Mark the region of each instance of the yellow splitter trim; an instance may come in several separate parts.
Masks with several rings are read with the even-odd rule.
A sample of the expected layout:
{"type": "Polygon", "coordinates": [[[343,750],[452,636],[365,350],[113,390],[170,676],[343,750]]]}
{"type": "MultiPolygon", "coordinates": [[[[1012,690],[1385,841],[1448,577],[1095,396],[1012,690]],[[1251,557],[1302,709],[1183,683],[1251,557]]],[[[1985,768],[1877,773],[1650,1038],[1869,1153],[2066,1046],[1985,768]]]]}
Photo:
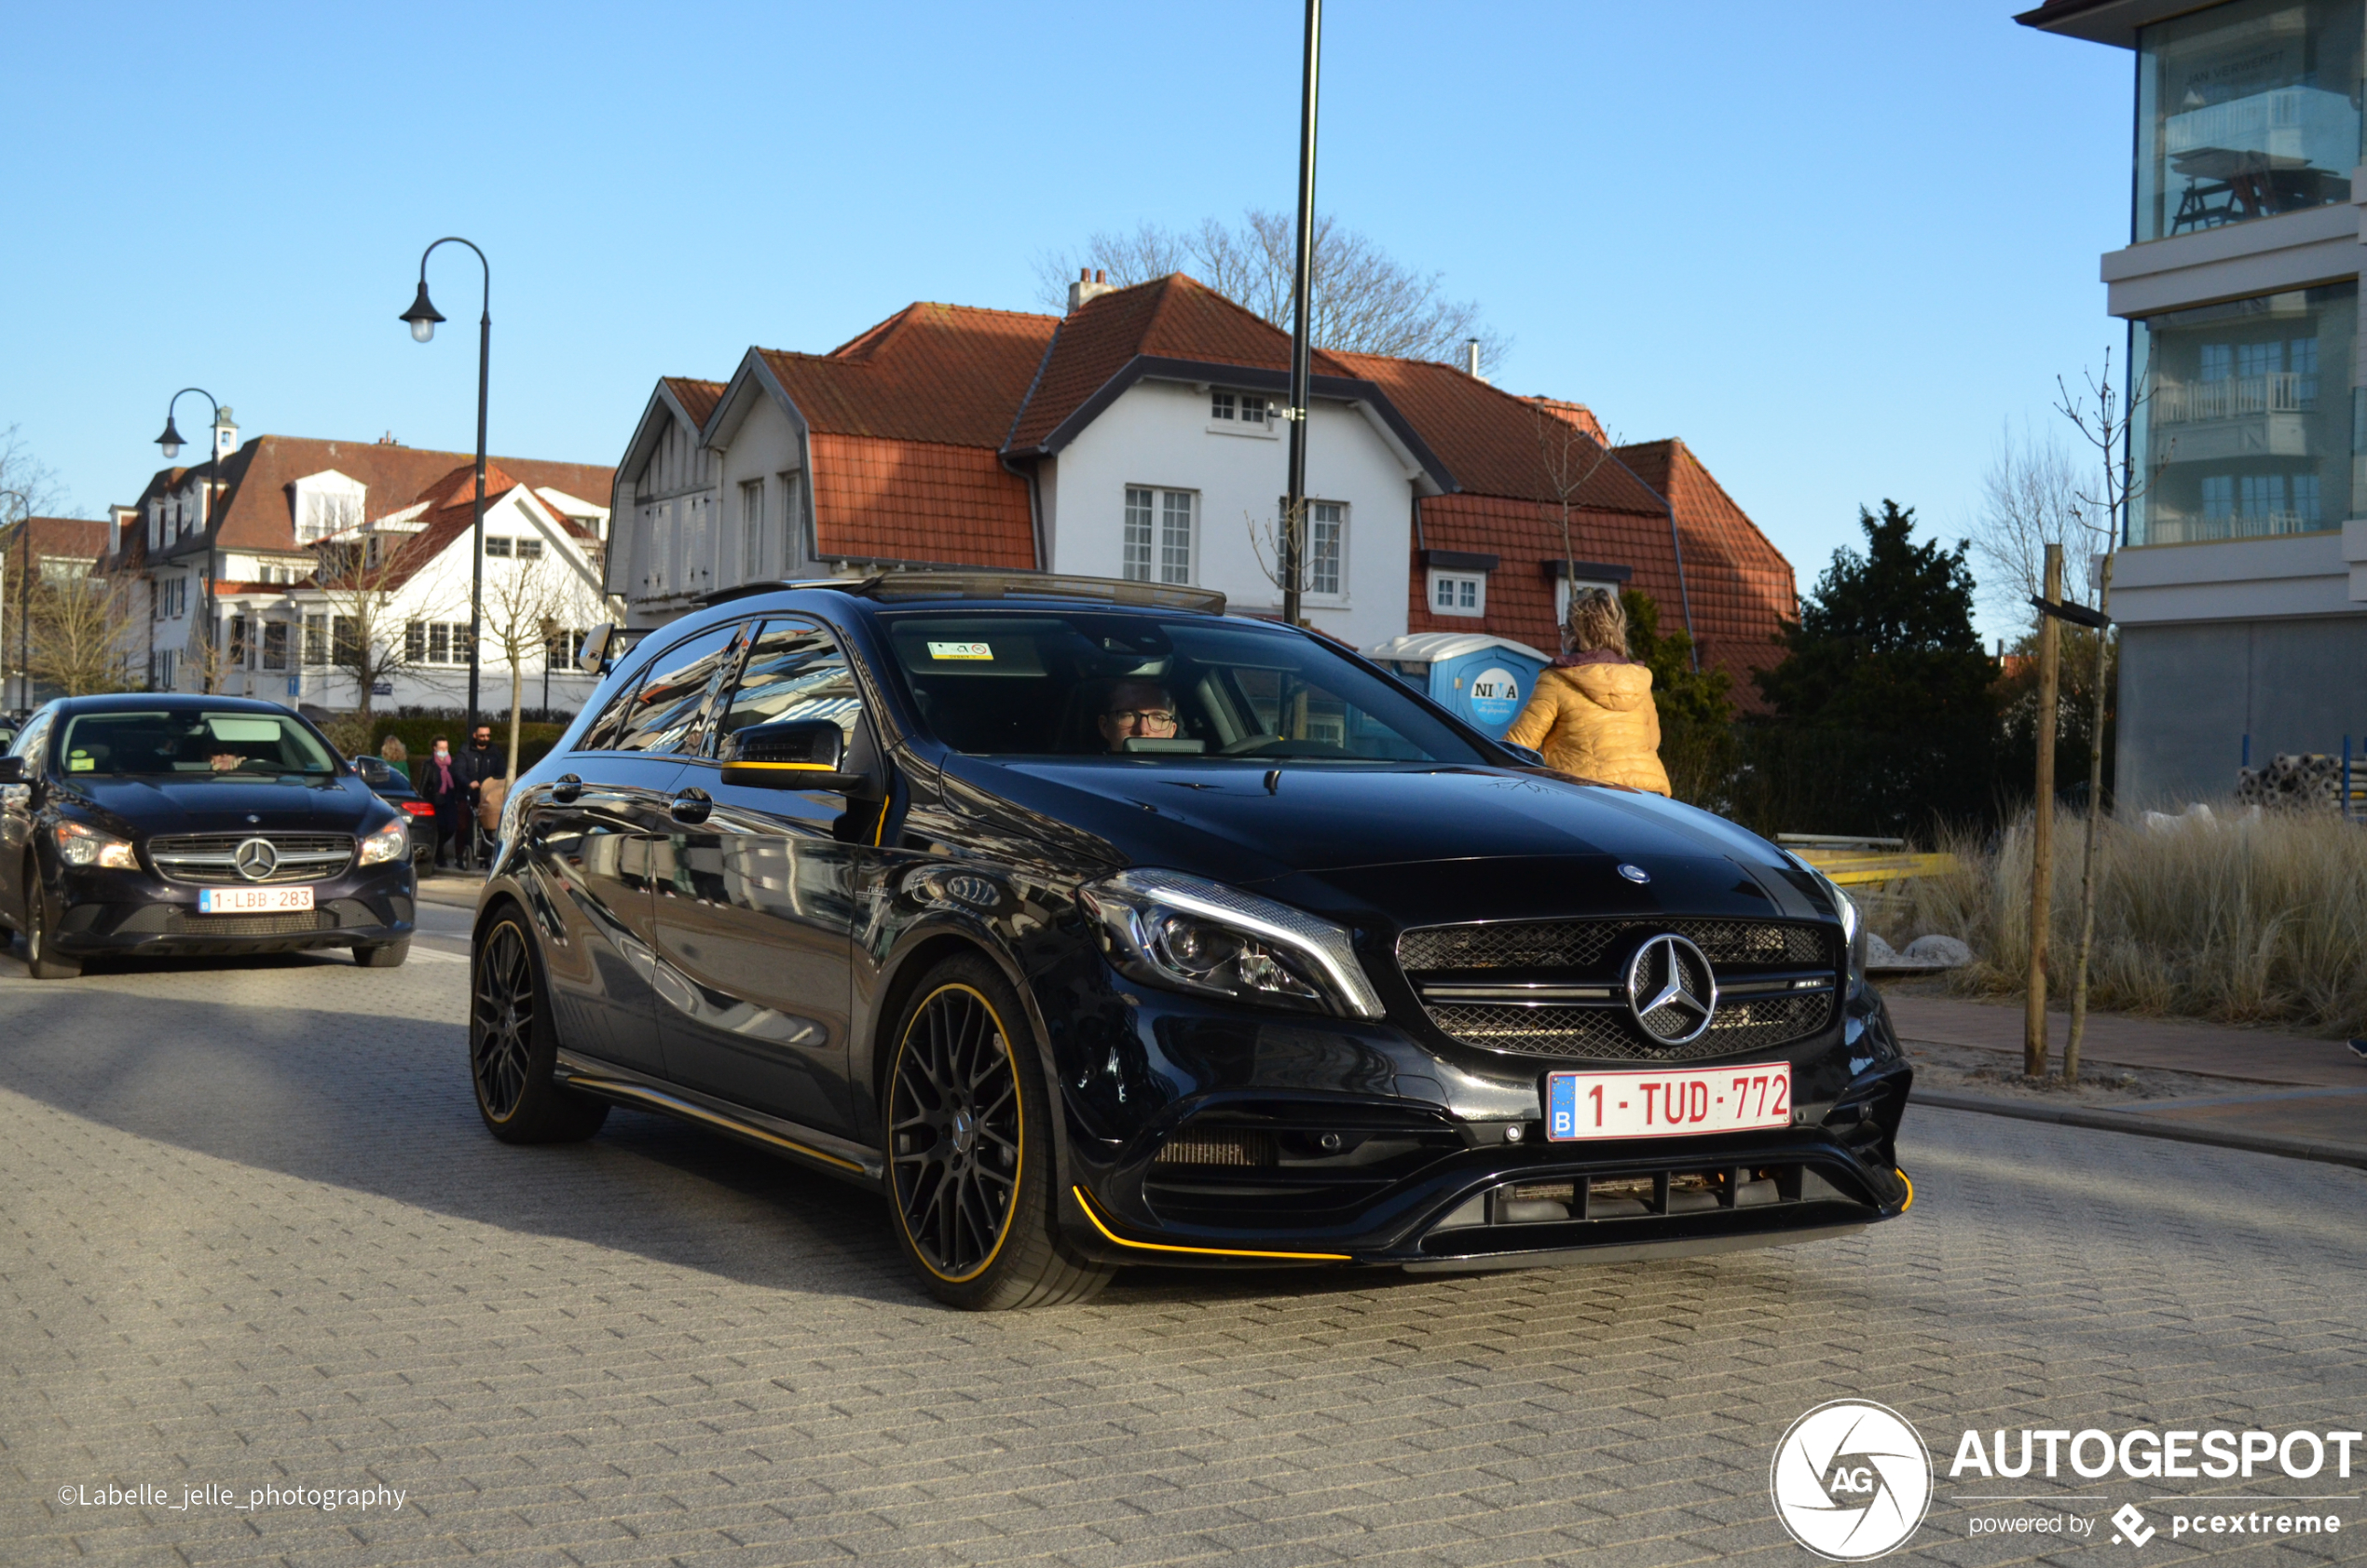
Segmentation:
{"type": "Polygon", "coordinates": [[[1306,1261],[1350,1261],[1350,1255],[1340,1254],[1250,1250],[1141,1242],[1127,1239],[1116,1234],[1104,1223],[1082,1187],[1074,1185],[1072,1191],[1088,1220],[1102,1235],[1115,1245],[1134,1249],[1197,1255],[1306,1261]]]}

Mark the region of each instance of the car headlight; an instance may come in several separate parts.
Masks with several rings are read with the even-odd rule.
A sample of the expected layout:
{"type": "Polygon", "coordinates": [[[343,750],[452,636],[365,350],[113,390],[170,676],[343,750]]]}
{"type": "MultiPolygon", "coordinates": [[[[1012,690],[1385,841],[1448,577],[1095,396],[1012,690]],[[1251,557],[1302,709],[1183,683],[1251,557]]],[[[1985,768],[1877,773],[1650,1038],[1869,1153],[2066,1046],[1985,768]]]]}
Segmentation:
{"type": "Polygon", "coordinates": [[[1306,912],[1200,878],[1169,871],[1129,869],[1079,890],[1080,904],[1096,923],[1113,961],[1129,975],[1177,989],[1340,1016],[1380,1017],[1386,1010],[1359,965],[1348,930],[1306,912]]]}
{"type": "Polygon", "coordinates": [[[60,857],[68,866],[135,870],[140,867],[134,847],[129,840],[99,831],[78,822],[62,820],[54,829],[60,857]]]}
{"type": "Polygon", "coordinates": [[[398,819],[365,836],[361,842],[359,864],[364,866],[408,859],[410,847],[407,830],[402,820],[398,819]]]}
{"type": "Polygon", "coordinates": [[[1848,955],[1848,976],[1853,989],[1864,980],[1867,958],[1866,929],[1857,906],[1849,894],[1827,874],[1796,855],[1792,859],[1823,887],[1832,900],[1842,928],[1848,955]]]}

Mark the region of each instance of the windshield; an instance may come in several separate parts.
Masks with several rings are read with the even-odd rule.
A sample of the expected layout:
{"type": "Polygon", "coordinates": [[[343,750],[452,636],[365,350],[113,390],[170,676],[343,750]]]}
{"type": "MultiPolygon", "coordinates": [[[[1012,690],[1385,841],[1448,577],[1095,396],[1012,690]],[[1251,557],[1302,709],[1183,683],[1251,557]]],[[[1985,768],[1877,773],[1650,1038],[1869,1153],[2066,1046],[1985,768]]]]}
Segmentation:
{"type": "Polygon", "coordinates": [[[267,713],[181,711],[91,713],[69,717],[60,751],[63,771],[74,776],[180,776],[332,775],[336,765],[326,748],[298,720],[267,713]]]}
{"type": "Polygon", "coordinates": [[[973,611],[890,613],[880,618],[914,704],[935,736],[959,752],[979,756],[1235,757],[1311,764],[1486,761],[1470,742],[1424,708],[1397,682],[1358,667],[1312,638],[1237,620],[1074,611],[985,613],[973,611]]]}

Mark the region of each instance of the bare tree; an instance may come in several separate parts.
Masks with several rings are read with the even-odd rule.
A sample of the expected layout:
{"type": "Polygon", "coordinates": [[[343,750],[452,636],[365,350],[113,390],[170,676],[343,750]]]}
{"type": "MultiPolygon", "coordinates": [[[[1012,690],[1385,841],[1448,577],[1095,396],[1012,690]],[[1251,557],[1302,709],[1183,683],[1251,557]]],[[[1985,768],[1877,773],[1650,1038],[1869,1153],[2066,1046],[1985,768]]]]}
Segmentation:
{"type": "Polygon", "coordinates": [[[69,697],[131,689],[120,630],[132,615],[130,580],[119,575],[93,572],[66,578],[35,578],[30,613],[32,671],[34,677],[69,697]]]}
{"type": "Polygon", "coordinates": [[[39,580],[40,566],[31,548],[31,519],[37,515],[57,515],[62,509],[62,492],[53,471],[34,455],[15,425],[0,431],[0,669],[7,669],[20,683],[23,702],[31,703],[32,680],[19,665],[22,662],[23,629],[16,624],[29,585],[19,574],[29,572],[34,584],[39,580]]]}
{"type": "Polygon", "coordinates": [[[1982,479],[1980,507],[1970,530],[1974,550],[1999,612],[2018,620],[2030,614],[2029,600],[2042,592],[2045,548],[2049,543],[2064,546],[2065,598],[2085,604],[2091,590],[2090,554],[2097,547],[2099,531],[2092,526],[2072,454],[2060,442],[2024,430],[2018,436],[2010,425],[2002,429],[1982,479]]]}
{"type": "MultiPolygon", "coordinates": [[[[428,661],[429,650],[424,626],[415,634],[409,618],[395,607],[394,594],[427,560],[420,535],[361,526],[358,501],[338,498],[327,503],[328,532],[312,543],[316,565],[309,587],[327,620],[323,662],[350,677],[356,687],[355,732],[366,738],[376,688],[428,661]]],[[[307,648],[300,655],[309,663],[312,650],[307,648]]]]}
{"type": "MultiPolygon", "coordinates": [[[[1442,272],[1424,273],[1399,263],[1366,236],[1340,227],[1329,215],[1318,215],[1315,231],[1309,302],[1311,339],[1317,348],[1458,362],[1469,339],[1479,339],[1483,369],[1494,369],[1511,347],[1510,339],[1481,327],[1479,305],[1445,295],[1442,272]]],[[[1237,228],[1209,217],[1196,230],[1177,231],[1146,222],[1130,234],[1103,230],[1091,235],[1080,252],[1046,252],[1035,260],[1039,296],[1054,310],[1064,307],[1069,281],[1081,267],[1103,269],[1121,287],[1184,270],[1286,333],[1291,327],[1295,244],[1294,220],[1287,213],[1251,208],[1237,228]]]]}
{"type": "Polygon", "coordinates": [[[539,651],[545,660],[554,657],[563,632],[579,628],[599,612],[596,589],[567,563],[547,552],[530,559],[493,564],[500,569],[488,573],[483,603],[484,634],[509,666],[512,677],[506,779],[517,778],[520,743],[520,716],[525,663],[539,651]]]}

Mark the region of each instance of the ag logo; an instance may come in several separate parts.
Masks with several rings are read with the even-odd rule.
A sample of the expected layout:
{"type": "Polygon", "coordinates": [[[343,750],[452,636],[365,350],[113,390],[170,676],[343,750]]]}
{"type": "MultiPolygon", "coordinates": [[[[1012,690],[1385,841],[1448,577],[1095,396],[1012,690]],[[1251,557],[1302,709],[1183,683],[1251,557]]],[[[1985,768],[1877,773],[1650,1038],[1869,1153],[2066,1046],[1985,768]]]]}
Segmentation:
{"type": "Polygon", "coordinates": [[[1793,1424],[1778,1444],[1771,1470],[1771,1493],[1778,1517],[1799,1543],[1819,1556],[1837,1561],[1859,1561],[1880,1557],[1900,1547],[1922,1522],[1935,1484],[1927,1449],[1911,1425],[1884,1406],[1858,1400],[1836,1400],[1814,1408],[1793,1424]]]}

